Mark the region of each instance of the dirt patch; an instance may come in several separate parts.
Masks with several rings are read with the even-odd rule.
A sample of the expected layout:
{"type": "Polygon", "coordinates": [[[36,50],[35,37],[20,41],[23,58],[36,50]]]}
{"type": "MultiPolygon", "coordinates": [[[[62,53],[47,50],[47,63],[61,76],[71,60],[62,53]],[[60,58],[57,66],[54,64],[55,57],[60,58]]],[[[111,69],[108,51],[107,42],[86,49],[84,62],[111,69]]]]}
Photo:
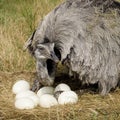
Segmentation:
{"type": "MultiPolygon", "coordinates": [[[[32,84],[35,74],[34,72],[29,73],[29,72],[8,73],[6,73],[0,72],[0,120],[100,120],[104,119],[111,120],[119,120],[120,118],[120,89],[116,89],[115,91],[107,95],[109,96],[102,97],[98,94],[90,93],[89,90],[80,94],[82,92],[78,92],[79,90],[76,88],[79,95],[79,100],[77,104],[71,105],[66,105],[62,106],[58,105],[59,106],[51,107],[50,109],[46,109],[42,108],[39,106],[34,109],[30,110],[19,110],[14,107],[14,96],[11,90],[13,85],[15,82],[16,81],[23,78],[30,82],[32,84]]],[[[61,81],[59,78],[58,80],[56,83],[56,84],[60,82],[61,81]]],[[[66,79],[70,80],[69,79],[69,78],[60,78],[63,79],[61,80],[65,79],[66,82],[66,79]]],[[[74,83],[73,80],[72,83],[74,83]]]]}

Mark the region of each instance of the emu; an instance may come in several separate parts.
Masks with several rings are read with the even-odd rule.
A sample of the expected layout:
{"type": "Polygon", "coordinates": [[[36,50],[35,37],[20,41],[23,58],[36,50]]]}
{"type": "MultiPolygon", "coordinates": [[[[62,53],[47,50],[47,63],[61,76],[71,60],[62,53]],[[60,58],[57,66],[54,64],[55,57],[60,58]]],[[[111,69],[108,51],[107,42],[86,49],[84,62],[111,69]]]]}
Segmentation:
{"type": "Polygon", "coordinates": [[[67,0],[58,6],[53,10],[47,14],[34,32],[26,43],[25,46],[35,58],[36,60],[37,80],[35,80],[32,90],[34,91],[40,88],[41,85],[49,85],[47,86],[53,85],[55,76],[56,67],[58,62],[61,61],[63,65],[67,66],[69,70],[69,76],[76,76],[79,81],[84,84],[93,84],[98,83],[98,90],[101,95],[106,95],[111,89],[115,89],[118,85],[120,80],[120,3],[115,0],[67,0]]]}

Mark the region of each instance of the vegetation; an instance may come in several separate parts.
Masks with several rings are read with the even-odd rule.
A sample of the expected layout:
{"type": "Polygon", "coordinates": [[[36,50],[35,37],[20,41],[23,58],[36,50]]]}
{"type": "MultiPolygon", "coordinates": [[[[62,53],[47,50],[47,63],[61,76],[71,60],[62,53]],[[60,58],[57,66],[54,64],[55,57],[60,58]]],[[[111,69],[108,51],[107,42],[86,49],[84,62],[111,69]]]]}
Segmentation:
{"type": "Polygon", "coordinates": [[[10,72],[21,71],[29,71],[33,70],[35,66],[34,63],[33,59],[28,53],[23,51],[23,47],[25,42],[29,37],[32,33],[37,25],[38,25],[41,19],[52,9],[59,3],[62,1],[60,0],[0,0],[0,71],[6,71],[10,72]]]}
{"type": "Polygon", "coordinates": [[[14,107],[15,96],[12,94],[11,93],[11,89],[13,85],[17,79],[25,78],[27,80],[31,83],[34,78],[34,74],[32,73],[25,72],[23,73],[6,73],[0,73],[0,120],[120,120],[120,90],[118,89],[112,93],[112,92],[107,96],[103,97],[98,94],[94,94],[87,91],[82,94],[79,90],[77,91],[76,91],[79,96],[79,100],[77,104],[71,105],[67,105],[61,106],[63,105],[54,106],[48,109],[42,108],[39,106],[31,110],[19,110],[14,107]]]}

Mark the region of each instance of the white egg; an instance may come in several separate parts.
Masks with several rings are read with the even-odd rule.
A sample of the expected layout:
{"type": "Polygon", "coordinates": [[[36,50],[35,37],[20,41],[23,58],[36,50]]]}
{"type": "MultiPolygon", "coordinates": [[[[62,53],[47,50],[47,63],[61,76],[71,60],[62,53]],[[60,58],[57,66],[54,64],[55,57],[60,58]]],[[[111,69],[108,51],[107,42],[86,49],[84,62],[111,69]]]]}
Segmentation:
{"type": "Polygon", "coordinates": [[[29,97],[30,96],[37,95],[35,93],[29,90],[25,91],[23,91],[17,94],[15,98],[15,99],[19,99],[25,97],[29,97]]]}
{"type": "Polygon", "coordinates": [[[14,94],[16,94],[22,91],[25,91],[30,89],[30,85],[27,81],[23,80],[20,80],[18,81],[13,85],[12,90],[14,94]]]}
{"type": "Polygon", "coordinates": [[[39,105],[44,108],[50,108],[50,107],[58,104],[57,100],[56,99],[53,95],[47,94],[45,94],[41,96],[39,100],[39,105]]]}
{"type": "Polygon", "coordinates": [[[35,106],[37,106],[39,103],[39,97],[36,95],[31,95],[33,96],[29,96],[27,97],[33,100],[31,101],[33,101],[35,106]]]}
{"type": "Polygon", "coordinates": [[[62,105],[65,104],[69,104],[72,103],[70,104],[77,103],[78,99],[78,96],[75,92],[71,91],[64,91],[66,92],[62,92],[58,98],[58,103],[62,105]]]}
{"type": "Polygon", "coordinates": [[[17,99],[15,102],[15,107],[19,109],[33,109],[35,106],[33,101],[31,100],[33,99],[25,98],[19,98],[21,99],[17,99]]]}
{"type": "Polygon", "coordinates": [[[69,86],[66,84],[62,83],[58,85],[57,85],[54,91],[54,93],[58,91],[70,91],[71,90],[69,86]]]}
{"type": "Polygon", "coordinates": [[[40,97],[45,94],[52,94],[52,96],[54,92],[54,88],[52,87],[46,86],[48,87],[42,87],[37,93],[38,97],[40,97]]]}

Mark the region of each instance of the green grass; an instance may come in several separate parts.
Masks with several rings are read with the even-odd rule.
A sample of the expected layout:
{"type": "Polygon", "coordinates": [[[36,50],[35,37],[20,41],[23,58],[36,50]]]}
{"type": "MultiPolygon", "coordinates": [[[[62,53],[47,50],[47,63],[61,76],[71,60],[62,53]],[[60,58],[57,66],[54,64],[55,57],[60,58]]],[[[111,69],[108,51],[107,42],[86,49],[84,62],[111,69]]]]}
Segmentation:
{"type": "Polygon", "coordinates": [[[29,37],[31,33],[32,33],[39,23],[42,18],[52,9],[59,3],[62,1],[60,0],[0,0],[0,71],[7,71],[11,72],[18,71],[30,71],[34,70],[35,67],[33,58],[26,52],[23,52],[23,46],[25,42],[29,37]]]}

